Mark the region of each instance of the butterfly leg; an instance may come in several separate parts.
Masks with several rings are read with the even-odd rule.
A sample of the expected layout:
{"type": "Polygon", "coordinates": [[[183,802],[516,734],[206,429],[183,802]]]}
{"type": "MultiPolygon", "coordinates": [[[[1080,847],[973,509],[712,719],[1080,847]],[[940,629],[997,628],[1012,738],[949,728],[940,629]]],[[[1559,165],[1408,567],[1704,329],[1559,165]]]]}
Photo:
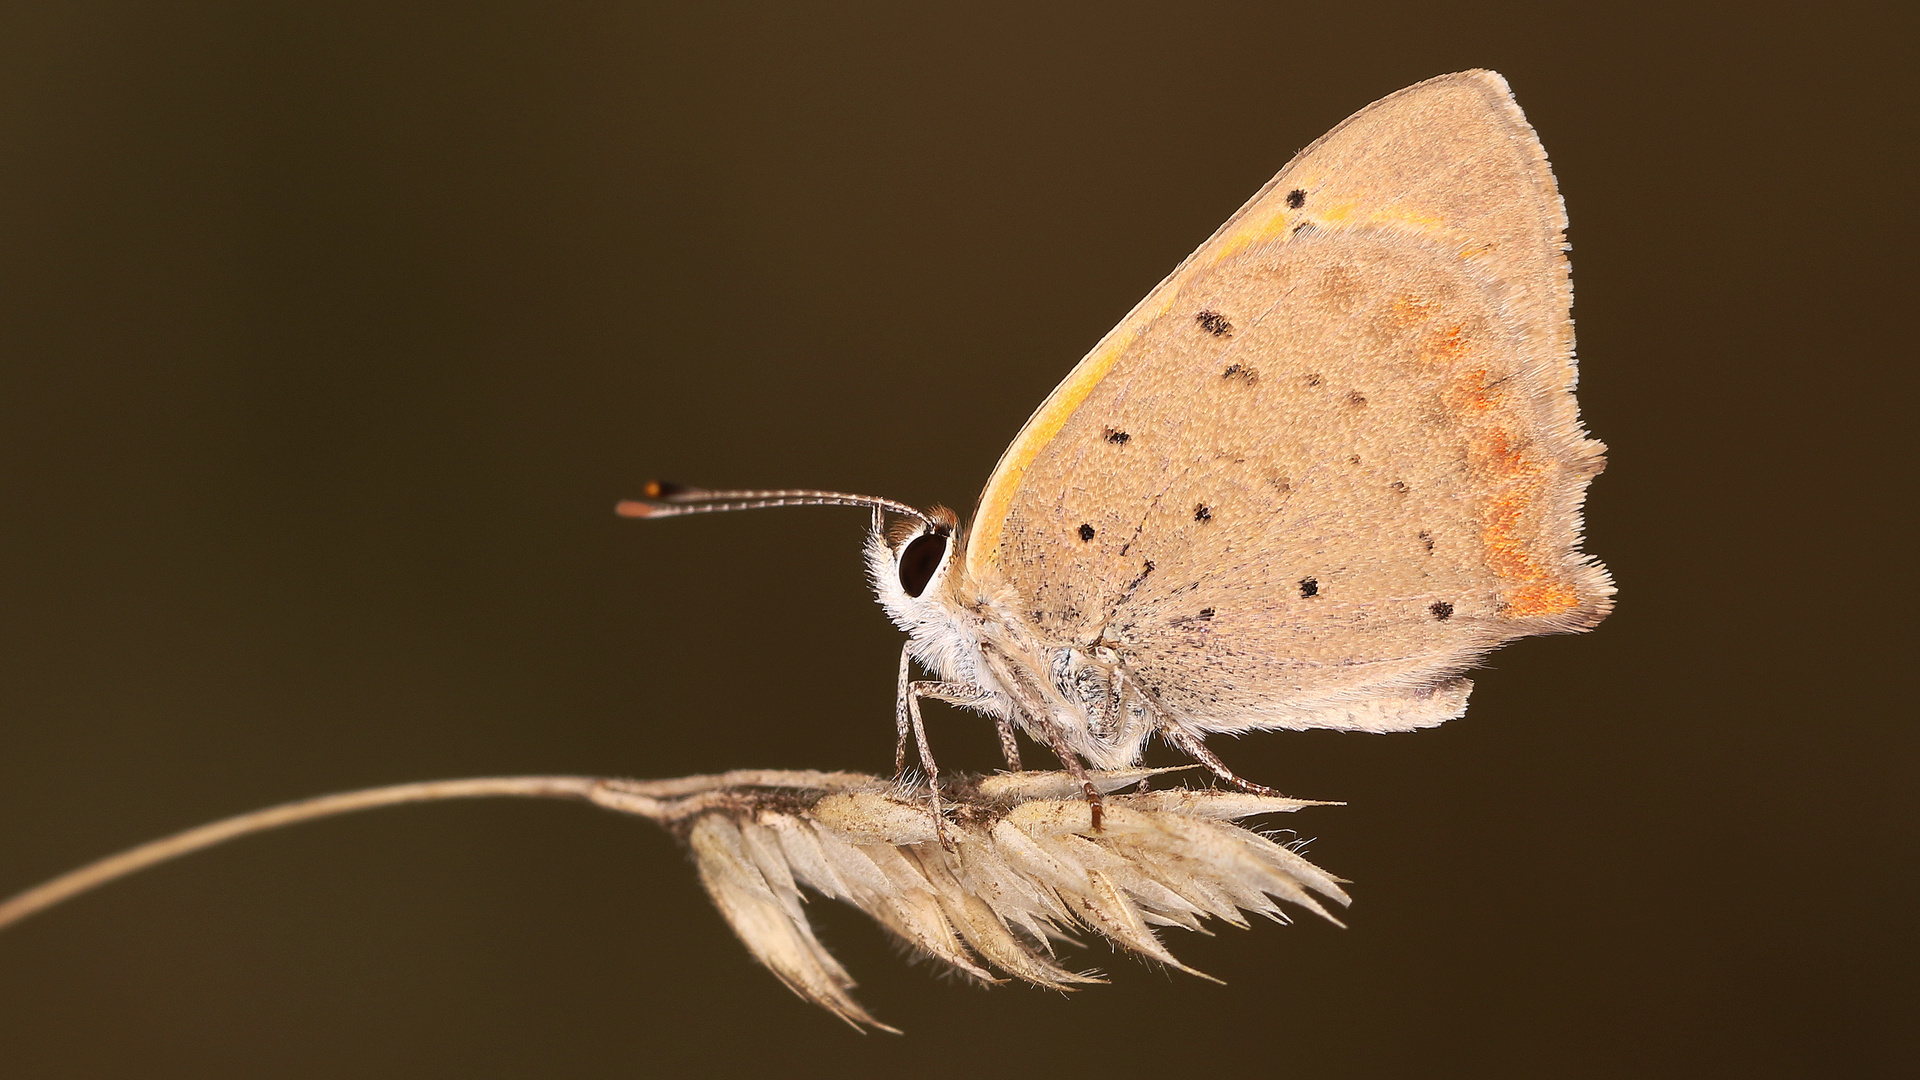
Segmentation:
{"type": "Polygon", "coordinates": [[[1081,757],[1069,748],[1058,730],[1051,724],[1041,724],[1040,728],[1050,748],[1066,770],[1080,783],[1090,808],[1092,831],[1101,832],[1103,825],[1104,799],[1091,781],[1081,757]]]}
{"type": "Polygon", "coordinates": [[[944,850],[954,851],[954,845],[947,835],[940,797],[938,766],[933,757],[926,734],[919,705],[919,689],[926,684],[914,683],[909,685],[907,699],[911,717],[911,727],[916,740],[919,756],[928,777],[929,793],[929,808],[934,820],[937,838],[944,850]]]}
{"type": "MultiPolygon", "coordinates": [[[[912,732],[920,760],[928,776],[930,809],[934,818],[938,838],[944,849],[954,850],[954,845],[946,833],[940,797],[938,766],[933,756],[925,730],[919,702],[923,697],[965,705],[983,696],[979,689],[965,684],[936,681],[912,681],[904,683],[901,697],[904,707],[906,728],[912,732]]],[[[904,774],[904,732],[897,753],[897,775],[904,774]]]]}
{"type": "Polygon", "coordinates": [[[1245,792],[1262,795],[1277,796],[1281,793],[1268,787],[1248,781],[1238,776],[1215,754],[1206,746],[1200,737],[1173,724],[1169,723],[1162,726],[1162,733],[1168,742],[1208,769],[1223,781],[1245,792]]]}
{"type": "Polygon", "coordinates": [[[903,646],[899,665],[896,700],[896,731],[895,774],[896,779],[904,775],[906,768],[906,756],[911,724],[908,702],[910,694],[910,652],[903,646]]]}
{"type": "Polygon", "coordinates": [[[1022,771],[1021,759],[1012,722],[1007,717],[996,717],[996,724],[1003,754],[1010,771],[1017,772],[1022,771]]]}
{"type": "MultiPolygon", "coordinates": [[[[986,696],[985,692],[967,684],[939,681],[915,681],[910,678],[910,653],[903,647],[897,676],[895,778],[903,777],[907,764],[906,757],[910,736],[917,735],[922,757],[930,760],[917,706],[917,698],[930,698],[960,705],[969,705],[986,696]]],[[[996,718],[1000,733],[1002,748],[1014,770],[1020,769],[1018,750],[1012,739],[1011,723],[1003,718],[996,718]]]]}

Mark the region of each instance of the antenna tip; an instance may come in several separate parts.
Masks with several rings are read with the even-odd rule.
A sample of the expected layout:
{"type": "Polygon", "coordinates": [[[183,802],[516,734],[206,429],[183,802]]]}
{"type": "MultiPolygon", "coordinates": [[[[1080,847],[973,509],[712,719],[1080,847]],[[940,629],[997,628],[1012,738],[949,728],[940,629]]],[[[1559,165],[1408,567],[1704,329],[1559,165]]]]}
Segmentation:
{"type": "Polygon", "coordinates": [[[687,485],[658,480],[650,480],[643,486],[642,493],[644,498],[651,500],[671,499],[677,497],[701,494],[700,490],[687,485]]]}
{"type": "Polygon", "coordinates": [[[622,517],[639,518],[659,515],[666,509],[659,504],[685,500],[690,497],[700,497],[708,493],[690,486],[661,480],[649,480],[642,487],[641,500],[623,500],[616,504],[616,513],[622,517]]]}

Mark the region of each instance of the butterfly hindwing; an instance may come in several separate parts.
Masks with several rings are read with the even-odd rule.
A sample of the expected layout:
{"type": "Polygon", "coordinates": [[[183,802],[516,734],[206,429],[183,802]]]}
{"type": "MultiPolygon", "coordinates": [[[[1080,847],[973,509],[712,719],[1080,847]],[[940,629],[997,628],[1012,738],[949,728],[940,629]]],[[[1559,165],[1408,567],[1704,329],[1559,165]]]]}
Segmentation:
{"type": "Polygon", "coordinates": [[[1475,71],[1428,81],[1370,106],[1302,153],[1101,343],[1030,420],[984,491],[967,557],[974,578],[1012,586],[1037,632],[1051,642],[1115,648],[1132,679],[1198,730],[1328,726],[1381,730],[1437,723],[1464,709],[1466,683],[1452,677],[1497,643],[1527,634],[1587,627],[1605,615],[1611,590],[1604,572],[1579,553],[1579,503],[1603,451],[1582,432],[1577,416],[1562,211],[1543,152],[1496,74],[1475,71]]]}

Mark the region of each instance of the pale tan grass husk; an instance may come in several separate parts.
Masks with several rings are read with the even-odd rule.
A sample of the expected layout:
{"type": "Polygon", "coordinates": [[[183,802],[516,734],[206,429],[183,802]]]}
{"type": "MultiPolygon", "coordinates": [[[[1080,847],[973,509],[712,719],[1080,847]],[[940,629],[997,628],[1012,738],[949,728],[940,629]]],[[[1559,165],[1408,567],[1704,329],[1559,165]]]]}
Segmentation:
{"type": "Polygon", "coordinates": [[[1156,934],[1157,927],[1199,928],[1210,917],[1245,927],[1247,912],[1287,922],[1282,901],[1336,921],[1321,901],[1350,902],[1339,881],[1274,839],[1239,823],[1246,818],[1325,803],[1192,787],[1118,794],[1164,770],[1128,769],[1090,774],[1105,798],[1099,830],[1076,777],[1061,772],[1023,772],[942,782],[943,819],[934,818],[925,787],[907,788],[868,774],[760,769],[649,782],[574,776],[493,777],[396,785],[302,800],[204,825],[97,861],[0,903],[0,929],[126,874],[244,835],[338,814],[405,803],[496,796],[575,799],[657,821],[686,843],[710,898],[752,954],[797,994],[858,1026],[892,1031],[850,996],[855,981],[819,942],[806,913],[806,891],[848,902],[920,952],[971,978],[993,983],[1003,975],[1062,991],[1104,979],[1063,966],[1054,946],[1088,930],[1138,955],[1199,975],[1175,959],[1156,934]]]}

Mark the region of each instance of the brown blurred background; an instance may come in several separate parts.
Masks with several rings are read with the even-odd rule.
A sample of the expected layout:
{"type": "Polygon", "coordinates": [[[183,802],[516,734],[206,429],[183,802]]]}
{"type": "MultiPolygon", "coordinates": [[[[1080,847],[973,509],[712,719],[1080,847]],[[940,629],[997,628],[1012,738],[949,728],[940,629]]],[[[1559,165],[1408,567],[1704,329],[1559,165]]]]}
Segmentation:
{"type": "MultiPolygon", "coordinates": [[[[1911,601],[1889,557],[1911,548],[1912,334],[1910,254],[1893,215],[1912,200],[1911,26],[1858,7],[1547,5],[859,5],[10,3],[0,28],[0,893],[165,831],[297,796],[412,779],[537,771],[666,776],[747,766],[887,769],[897,637],[868,598],[856,553],[865,515],[831,508],[648,524],[615,520],[610,506],[654,475],[718,485],[821,485],[968,508],[1003,445],[1074,359],[1299,148],[1371,100],[1427,76],[1480,65],[1505,72],[1553,158],[1572,215],[1585,417],[1614,452],[1589,501],[1590,546],[1617,574],[1620,609],[1593,635],[1528,641],[1494,656],[1465,719],[1418,735],[1262,734],[1228,746],[1237,768],[1294,794],[1349,802],[1298,816],[1316,859],[1355,882],[1349,930],[1314,923],[1175,937],[1174,950],[1226,987],[1087,951],[1115,982],[1068,997],[936,979],[849,911],[814,905],[867,1005],[909,1034],[857,1036],[756,969],[707,904],[674,844],[652,827],[571,805],[504,802],[392,810],[247,840],[114,886],[0,935],[0,1073],[8,1077],[1063,1076],[1192,1074],[1512,1077],[1913,1076],[1911,601]]],[[[986,722],[938,709],[932,731],[949,767],[996,763],[986,722]]]]}

